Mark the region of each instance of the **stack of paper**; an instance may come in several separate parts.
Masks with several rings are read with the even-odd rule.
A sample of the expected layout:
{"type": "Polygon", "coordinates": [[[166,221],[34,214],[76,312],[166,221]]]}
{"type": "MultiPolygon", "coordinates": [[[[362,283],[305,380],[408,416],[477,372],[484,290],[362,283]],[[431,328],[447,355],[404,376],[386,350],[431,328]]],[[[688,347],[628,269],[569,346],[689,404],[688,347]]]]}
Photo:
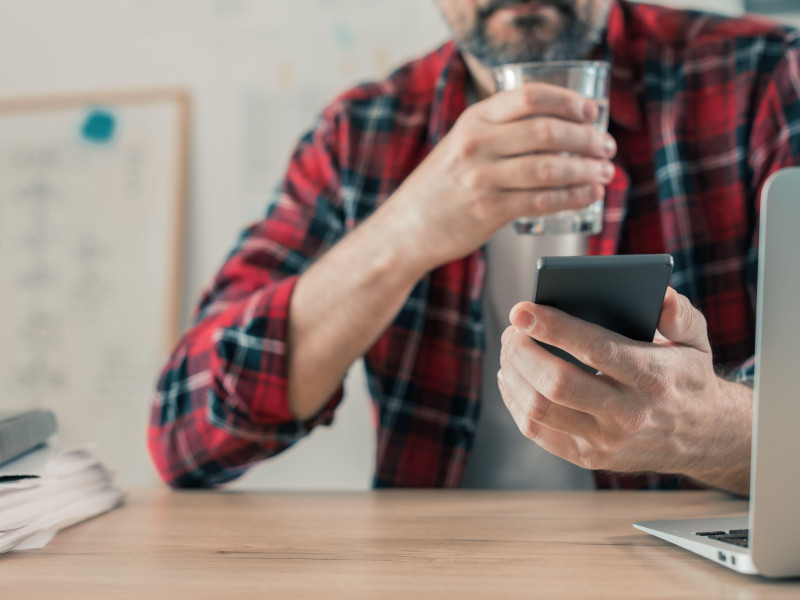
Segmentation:
{"type": "Polygon", "coordinates": [[[119,506],[123,500],[123,493],[115,486],[110,472],[87,447],[63,451],[44,448],[0,468],[0,553],[15,549],[42,547],[58,531],[119,506]]]}

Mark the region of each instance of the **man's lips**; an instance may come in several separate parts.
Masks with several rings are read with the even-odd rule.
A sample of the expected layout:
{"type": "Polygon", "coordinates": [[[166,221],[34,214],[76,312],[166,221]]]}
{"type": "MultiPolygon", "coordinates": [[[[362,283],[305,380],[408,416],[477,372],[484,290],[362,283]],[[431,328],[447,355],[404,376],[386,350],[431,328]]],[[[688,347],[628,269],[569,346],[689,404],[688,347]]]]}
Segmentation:
{"type": "Polygon", "coordinates": [[[493,14],[506,19],[511,19],[549,13],[558,13],[557,9],[547,3],[532,2],[528,3],[514,4],[497,9],[493,14]]]}
{"type": "Polygon", "coordinates": [[[505,7],[498,10],[498,12],[502,12],[511,13],[515,15],[525,15],[537,13],[547,8],[548,7],[535,2],[532,3],[518,4],[505,7]]]}

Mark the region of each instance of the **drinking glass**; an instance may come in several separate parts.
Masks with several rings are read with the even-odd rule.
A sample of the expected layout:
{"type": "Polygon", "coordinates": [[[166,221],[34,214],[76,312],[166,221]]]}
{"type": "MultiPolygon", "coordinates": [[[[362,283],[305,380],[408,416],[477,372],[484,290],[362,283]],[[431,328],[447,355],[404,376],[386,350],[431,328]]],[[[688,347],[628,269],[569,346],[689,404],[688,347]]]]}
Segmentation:
{"type": "MultiPolygon", "coordinates": [[[[507,64],[492,68],[497,92],[519,88],[525,83],[538,82],[568,88],[596,101],[599,108],[599,115],[593,126],[604,132],[608,128],[609,109],[610,64],[603,61],[552,61],[548,62],[517,63],[507,64]]],[[[515,230],[519,233],[534,234],[599,233],[602,229],[604,201],[598,200],[585,208],[574,210],[565,210],[540,216],[519,218],[514,223],[515,230]]]]}

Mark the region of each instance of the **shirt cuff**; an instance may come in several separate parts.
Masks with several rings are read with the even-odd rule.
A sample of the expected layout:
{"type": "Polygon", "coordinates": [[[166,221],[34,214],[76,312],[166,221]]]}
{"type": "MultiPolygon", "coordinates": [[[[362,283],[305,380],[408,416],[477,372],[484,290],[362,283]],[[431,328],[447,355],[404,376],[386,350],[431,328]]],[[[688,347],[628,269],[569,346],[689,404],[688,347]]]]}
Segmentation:
{"type": "Polygon", "coordinates": [[[296,420],[289,407],[288,392],[288,334],[290,301],[299,277],[291,276],[265,287],[248,301],[237,323],[220,329],[216,337],[214,357],[217,364],[213,370],[215,377],[214,388],[209,400],[209,416],[212,423],[242,437],[254,439],[276,437],[285,443],[292,443],[318,425],[329,425],[333,420],[334,413],[343,396],[343,385],[339,387],[326,404],[317,414],[303,421],[296,420]]]}

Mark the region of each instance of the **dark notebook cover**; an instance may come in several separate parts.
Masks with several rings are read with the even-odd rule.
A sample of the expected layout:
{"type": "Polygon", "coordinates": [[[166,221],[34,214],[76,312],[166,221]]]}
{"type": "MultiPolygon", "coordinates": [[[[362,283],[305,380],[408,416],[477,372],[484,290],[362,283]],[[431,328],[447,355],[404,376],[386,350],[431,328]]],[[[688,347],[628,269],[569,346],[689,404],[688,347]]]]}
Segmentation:
{"type": "Polygon", "coordinates": [[[0,412],[0,464],[6,463],[36,447],[42,444],[52,435],[56,433],[57,425],[54,413],[47,410],[30,410],[12,413],[0,412]]]}

